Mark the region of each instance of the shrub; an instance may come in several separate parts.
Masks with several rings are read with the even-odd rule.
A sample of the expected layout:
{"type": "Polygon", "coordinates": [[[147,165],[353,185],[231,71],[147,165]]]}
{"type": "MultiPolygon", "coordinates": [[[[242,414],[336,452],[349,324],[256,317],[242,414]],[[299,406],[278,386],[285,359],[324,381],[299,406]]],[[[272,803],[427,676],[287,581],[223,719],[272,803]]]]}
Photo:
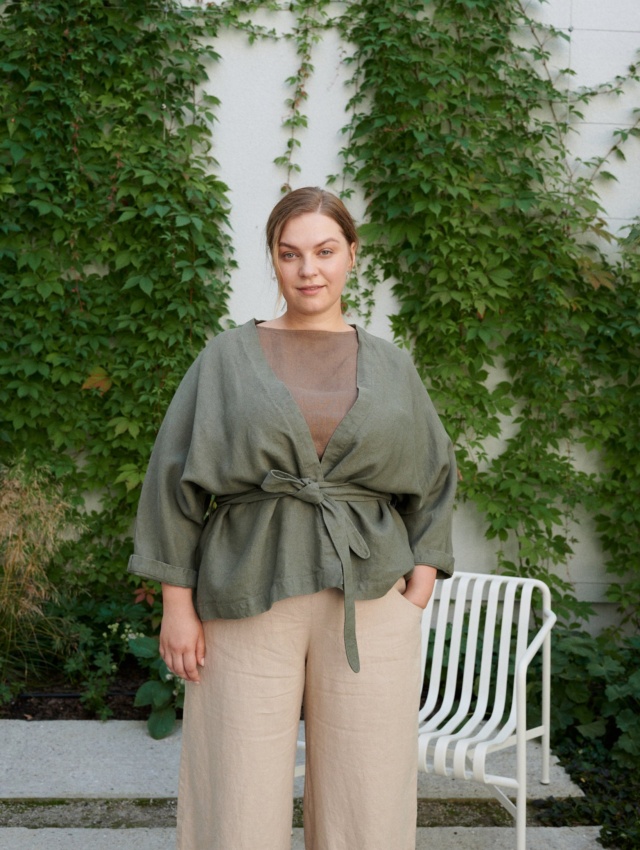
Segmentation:
{"type": "Polygon", "coordinates": [[[640,670],[638,666],[640,636],[614,639],[606,632],[595,638],[584,631],[560,631],[554,635],[552,655],[553,675],[552,724],[554,745],[562,747],[568,740],[579,747],[600,744],[621,769],[640,770],[640,670]]]}
{"type": "Polygon", "coordinates": [[[22,456],[12,464],[0,467],[0,634],[0,678],[5,699],[15,690],[19,681],[36,671],[44,664],[52,648],[63,652],[66,641],[60,618],[47,613],[46,603],[56,598],[56,589],[47,572],[48,566],[70,531],[69,517],[70,507],[62,496],[61,485],[53,481],[46,471],[31,470],[22,456]]]}

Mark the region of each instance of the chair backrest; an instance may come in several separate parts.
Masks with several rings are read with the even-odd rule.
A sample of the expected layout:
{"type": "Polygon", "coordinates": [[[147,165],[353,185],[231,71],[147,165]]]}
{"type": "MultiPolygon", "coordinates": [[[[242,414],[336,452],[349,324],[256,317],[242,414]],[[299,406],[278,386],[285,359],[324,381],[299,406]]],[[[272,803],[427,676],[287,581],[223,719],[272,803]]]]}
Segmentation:
{"type": "Polygon", "coordinates": [[[429,727],[453,733],[464,723],[503,726],[505,722],[515,726],[515,703],[514,670],[528,648],[534,593],[541,594],[541,609],[549,609],[549,590],[543,583],[532,579],[458,572],[453,578],[437,582],[433,597],[423,616],[422,629],[422,661],[428,682],[426,698],[420,712],[420,722],[428,722],[429,727]]]}

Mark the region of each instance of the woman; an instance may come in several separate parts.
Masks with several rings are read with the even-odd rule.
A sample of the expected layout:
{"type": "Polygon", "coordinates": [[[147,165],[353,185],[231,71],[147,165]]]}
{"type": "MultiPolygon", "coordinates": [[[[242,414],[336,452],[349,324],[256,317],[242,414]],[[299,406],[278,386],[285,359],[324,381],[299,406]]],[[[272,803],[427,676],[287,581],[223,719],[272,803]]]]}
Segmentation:
{"type": "Polygon", "coordinates": [[[304,809],[306,850],[408,850],[415,847],[417,716],[420,688],[420,622],[436,578],[452,573],[450,526],[456,476],[451,445],[407,353],[344,321],[340,296],[355,263],[358,240],[354,223],[340,199],[316,187],[292,191],[275,206],[267,225],[267,241],[286,311],[273,321],[252,322],[214,337],[189,369],[172,402],[158,436],[141,495],[131,572],[163,582],[163,617],[159,649],[170,670],[187,681],[178,813],[179,850],[282,850],[290,846],[293,773],[300,708],[304,705],[307,750],[304,809]]]}

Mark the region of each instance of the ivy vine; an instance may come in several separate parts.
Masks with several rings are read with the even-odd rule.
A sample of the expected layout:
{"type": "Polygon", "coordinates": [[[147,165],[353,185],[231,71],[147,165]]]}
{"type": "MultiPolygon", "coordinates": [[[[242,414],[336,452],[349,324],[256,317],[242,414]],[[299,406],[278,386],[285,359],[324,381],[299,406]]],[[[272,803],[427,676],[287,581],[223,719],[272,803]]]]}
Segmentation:
{"type": "Polygon", "coordinates": [[[151,445],[169,399],[186,368],[225,313],[231,252],[227,228],[227,188],[216,175],[216,164],[208,153],[217,99],[199,92],[209,63],[218,59],[210,39],[216,35],[215,21],[196,10],[156,0],[114,5],[92,0],[45,0],[36,4],[6,3],[0,18],[1,59],[0,194],[4,213],[0,225],[0,407],[0,455],[6,460],[24,453],[34,465],[49,467],[64,480],[78,507],[89,514],[89,530],[71,556],[77,564],[90,564],[78,581],[108,586],[121,585],[130,528],[151,445]],[[86,493],[99,494],[99,503],[83,504],[86,493]]]}
{"type": "MultiPolygon", "coordinates": [[[[363,227],[369,299],[379,279],[392,279],[399,308],[391,323],[396,337],[408,346],[458,447],[462,497],[473,501],[484,518],[487,537],[500,542],[499,563],[504,571],[545,578],[554,587],[556,608],[567,621],[590,613],[553,569],[573,553],[572,525],[584,505],[594,513],[608,556],[608,570],[626,581],[612,584],[610,596],[637,628],[640,597],[637,576],[640,515],[638,466],[632,447],[638,440],[637,374],[639,321],[638,242],[630,235],[621,262],[610,262],[598,247],[606,233],[594,178],[612,176],[603,168],[605,157],[587,164],[591,172],[570,170],[566,136],[569,121],[598,91],[583,91],[572,101],[555,87],[546,69],[550,40],[563,34],[535,23],[518,0],[399,0],[393,3],[365,0],[349,4],[340,22],[344,37],[355,45],[352,110],[344,167],[366,197],[368,223],[363,227]],[[597,455],[603,473],[585,473],[575,455],[583,447],[597,455]],[[513,35],[524,25],[535,34],[531,48],[517,46],[513,35]],[[559,101],[568,105],[568,117],[559,121],[552,107],[559,101]],[[491,440],[504,442],[497,451],[488,451],[491,440]],[[505,423],[516,432],[504,437],[505,423]]],[[[623,139],[638,136],[638,124],[618,133],[610,153],[622,154],[623,139]]],[[[606,88],[618,92],[627,81],[640,79],[636,65],[606,88]]]]}
{"type": "Polygon", "coordinates": [[[545,578],[555,587],[556,607],[567,620],[589,614],[554,570],[573,554],[572,528],[584,507],[595,518],[612,579],[609,597],[637,629],[640,606],[639,550],[638,373],[640,255],[637,229],[620,243],[619,259],[611,259],[599,248],[608,235],[597,195],[597,180],[611,178],[606,163],[639,135],[638,124],[615,133],[608,154],[572,168],[566,140],[571,122],[592,98],[640,79],[637,66],[607,85],[570,94],[553,82],[547,67],[551,42],[565,35],[533,21],[519,0],[353,0],[338,9],[327,2],[228,0],[195,8],[150,0],[116,7],[93,0],[46,0],[37,4],[6,3],[0,21],[4,83],[0,92],[0,194],[6,214],[0,226],[2,458],[9,460],[23,452],[66,479],[79,504],[87,491],[101,493],[82,551],[95,560],[94,580],[105,583],[122,571],[138,489],[161,416],[182,372],[225,314],[232,255],[227,226],[228,194],[209,152],[216,100],[200,92],[209,64],[216,61],[215,40],[226,27],[244,31],[249,40],[288,38],[295,44],[299,67],[287,80],[286,148],[279,158],[285,192],[295,181],[314,46],[326,28],[336,26],[352,49],[351,118],[345,127],[344,173],[332,176],[346,195],[360,189],[367,203],[361,304],[371,303],[379,279],[393,280],[398,306],[392,330],[412,354],[459,449],[462,496],[475,504],[486,522],[486,537],[499,541],[501,569],[545,578]],[[258,10],[286,11],[295,23],[283,37],[251,20],[258,10]],[[586,451],[599,472],[584,472],[579,459],[586,451]],[[532,33],[529,48],[513,37],[525,27],[532,33]]]}

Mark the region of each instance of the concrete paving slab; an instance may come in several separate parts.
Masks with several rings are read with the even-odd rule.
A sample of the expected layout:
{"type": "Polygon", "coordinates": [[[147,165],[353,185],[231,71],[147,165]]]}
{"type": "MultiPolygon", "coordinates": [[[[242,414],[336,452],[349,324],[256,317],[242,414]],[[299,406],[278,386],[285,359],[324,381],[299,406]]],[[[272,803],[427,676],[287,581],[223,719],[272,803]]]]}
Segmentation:
{"type": "MultiPolygon", "coordinates": [[[[584,796],[583,790],[573,782],[559,763],[558,759],[552,753],[550,761],[550,783],[544,786],[540,781],[542,770],[542,747],[538,741],[528,741],[527,746],[527,799],[546,798],[552,796],[559,798],[584,796]]],[[[491,791],[483,784],[473,781],[458,780],[420,772],[418,776],[418,797],[426,799],[474,799],[495,798],[491,791]]],[[[487,760],[487,771],[492,774],[516,778],[516,759],[515,748],[491,754],[487,760]]]]}
{"type": "Polygon", "coordinates": [[[36,830],[21,828],[0,829],[0,850],[175,850],[175,829],[109,829],[105,830],[81,829],[48,829],[36,830]]]}
{"type": "MultiPolygon", "coordinates": [[[[527,746],[527,799],[545,798],[551,796],[558,798],[584,796],[583,791],[572,781],[552,753],[550,761],[550,783],[544,786],[540,781],[542,769],[542,749],[539,741],[528,741],[527,746]]],[[[418,776],[418,798],[423,799],[449,800],[460,799],[496,799],[486,786],[474,781],[464,781],[427,774],[420,772],[418,776]]],[[[491,774],[516,777],[516,759],[515,748],[490,754],[487,760],[487,769],[491,774]]],[[[300,777],[295,779],[294,790],[294,797],[301,797],[304,789],[304,778],[300,777]]],[[[296,763],[304,763],[304,753],[300,749],[296,763]]],[[[299,740],[304,740],[304,724],[300,723],[299,740]]]]}
{"type": "MultiPolygon", "coordinates": [[[[175,850],[175,829],[122,829],[100,830],[74,829],[52,829],[34,830],[14,828],[0,830],[0,850],[175,850]]],[[[417,850],[513,850],[515,837],[512,828],[425,828],[417,830],[417,850]]],[[[531,828],[527,830],[527,850],[603,850],[597,841],[599,827],[577,827],[573,828],[531,828]]],[[[304,850],[303,829],[293,829],[291,850],[304,850]]]]}
{"type": "MultiPolygon", "coordinates": [[[[515,830],[511,828],[470,828],[449,827],[418,829],[416,850],[492,850],[515,850],[515,830]]],[[[554,828],[527,828],[527,850],[603,850],[597,840],[601,827],[554,828]]]]}
{"type": "MultiPolygon", "coordinates": [[[[66,799],[155,798],[176,798],[181,736],[180,724],[172,735],[160,741],[152,740],[143,721],[41,721],[1,720],[2,757],[0,764],[0,798],[62,798],[66,799]]],[[[581,791],[569,778],[552,757],[551,784],[544,786],[539,783],[541,752],[537,742],[529,742],[529,798],[553,796],[558,798],[583,795],[581,791]]],[[[492,798],[491,793],[480,784],[419,774],[418,797],[433,799],[492,798]]],[[[504,752],[491,756],[490,769],[515,776],[515,753],[504,752]]],[[[302,797],[304,779],[296,779],[293,796],[302,797]]],[[[304,730],[301,724],[300,739],[304,738],[304,730]]],[[[304,754],[299,752],[299,761],[304,761],[304,754]]]]}
{"type": "MultiPolygon", "coordinates": [[[[551,796],[556,798],[577,797],[585,796],[583,790],[573,782],[561,766],[555,756],[551,756],[549,784],[543,785],[540,781],[542,761],[542,751],[539,743],[530,741],[527,745],[527,799],[544,799],[551,796]]],[[[418,798],[423,799],[447,800],[464,799],[495,799],[494,795],[486,786],[474,781],[463,781],[420,772],[418,776],[418,798]]],[[[489,765],[490,772],[497,775],[516,777],[515,753],[503,752],[492,755],[489,765]]],[[[304,778],[300,777],[295,779],[294,796],[301,797],[304,789],[304,778]]],[[[297,761],[304,761],[303,755],[297,761]]]]}
{"type": "Polygon", "coordinates": [[[0,798],[63,798],[68,799],[115,798],[176,798],[181,736],[180,728],[169,737],[158,741],[151,738],[143,721],[39,721],[4,720],[0,722],[0,739],[2,743],[2,757],[0,765],[0,798]]]}

